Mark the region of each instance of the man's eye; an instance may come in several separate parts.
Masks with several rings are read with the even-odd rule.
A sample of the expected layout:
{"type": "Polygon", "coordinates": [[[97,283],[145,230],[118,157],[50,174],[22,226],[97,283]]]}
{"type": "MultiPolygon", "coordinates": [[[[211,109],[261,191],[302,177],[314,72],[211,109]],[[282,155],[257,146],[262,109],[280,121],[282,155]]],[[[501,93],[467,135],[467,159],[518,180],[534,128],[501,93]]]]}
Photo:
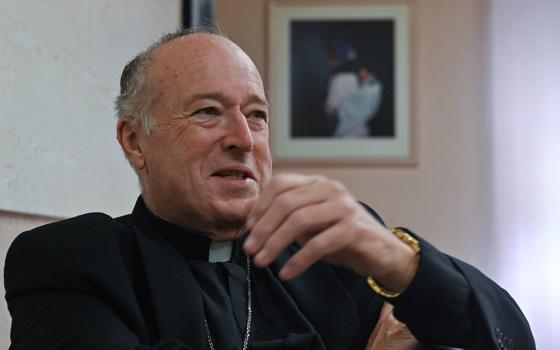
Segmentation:
{"type": "Polygon", "coordinates": [[[250,117],[258,119],[263,119],[261,120],[267,121],[268,119],[268,115],[266,112],[262,111],[254,111],[249,114],[250,117]]]}
{"type": "Polygon", "coordinates": [[[206,107],[196,111],[194,114],[199,115],[216,116],[220,115],[220,111],[215,107],[206,107]]]}

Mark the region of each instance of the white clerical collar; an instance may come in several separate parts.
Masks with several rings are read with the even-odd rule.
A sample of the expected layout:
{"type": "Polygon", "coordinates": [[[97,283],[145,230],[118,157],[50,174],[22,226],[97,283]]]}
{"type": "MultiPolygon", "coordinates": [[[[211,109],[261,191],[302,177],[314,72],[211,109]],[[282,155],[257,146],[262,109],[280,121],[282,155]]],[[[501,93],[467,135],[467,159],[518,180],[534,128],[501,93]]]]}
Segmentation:
{"type": "Polygon", "coordinates": [[[216,241],[212,240],[210,244],[209,252],[208,257],[208,261],[212,263],[219,262],[226,262],[230,261],[232,252],[232,241],[216,241]]]}

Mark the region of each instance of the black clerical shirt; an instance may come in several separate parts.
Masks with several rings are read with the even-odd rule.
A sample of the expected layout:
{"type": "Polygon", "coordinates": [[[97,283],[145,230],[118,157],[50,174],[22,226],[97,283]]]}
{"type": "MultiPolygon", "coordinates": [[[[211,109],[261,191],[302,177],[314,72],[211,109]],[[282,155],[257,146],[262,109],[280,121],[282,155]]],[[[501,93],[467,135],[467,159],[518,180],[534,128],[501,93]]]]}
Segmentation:
{"type": "MultiPolygon", "coordinates": [[[[202,234],[181,228],[160,218],[150,211],[141,200],[140,212],[181,255],[195,277],[192,287],[199,290],[203,300],[206,320],[216,349],[241,349],[246,332],[247,312],[247,260],[242,248],[243,239],[232,241],[231,257],[228,261],[216,262],[208,262],[213,243],[210,238],[202,234]]],[[[267,270],[256,270],[250,265],[252,276],[252,320],[250,330],[251,349],[275,349],[279,346],[297,349],[319,349],[324,347],[320,337],[278,280],[267,270]]],[[[325,304],[325,311],[331,306],[325,304]]],[[[184,322],[188,322],[187,314],[184,322]]]]}

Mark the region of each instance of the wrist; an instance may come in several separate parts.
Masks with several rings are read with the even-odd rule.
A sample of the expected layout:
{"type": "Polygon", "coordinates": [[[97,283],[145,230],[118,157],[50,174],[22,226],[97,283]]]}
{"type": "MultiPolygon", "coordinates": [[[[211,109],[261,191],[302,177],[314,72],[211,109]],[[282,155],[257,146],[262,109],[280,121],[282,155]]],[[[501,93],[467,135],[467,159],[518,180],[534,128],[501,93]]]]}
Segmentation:
{"type": "Polygon", "coordinates": [[[419,242],[404,230],[398,228],[392,230],[395,239],[394,241],[395,245],[390,254],[386,268],[382,269],[385,273],[378,275],[368,277],[367,281],[371,288],[377,293],[385,297],[392,298],[401,294],[410,284],[414,278],[419,265],[420,251],[420,247],[419,242]]]}

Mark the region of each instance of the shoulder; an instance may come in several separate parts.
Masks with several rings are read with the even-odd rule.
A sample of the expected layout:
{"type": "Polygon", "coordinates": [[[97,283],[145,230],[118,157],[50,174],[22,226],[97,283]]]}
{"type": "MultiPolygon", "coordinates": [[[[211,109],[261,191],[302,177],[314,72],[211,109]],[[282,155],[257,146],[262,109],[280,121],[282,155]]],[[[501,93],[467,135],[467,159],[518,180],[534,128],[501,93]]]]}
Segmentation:
{"type": "Polygon", "coordinates": [[[123,234],[131,230],[125,219],[121,218],[115,219],[103,213],[89,213],[75,217],[44,225],[22,233],[18,235],[11,245],[8,254],[22,250],[29,248],[33,248],[38,245],[43,249],[48,249],[52,244],[63,245],[73,242],[80,242],[80,245],[86,246],[92,241],[105,240],[110,239],[123,234]]]}
{"type": "Polygon", "coordinates": [[[122,246],[130,246],[133,242],[132,238],[134,234],[133,230],[127,223],[126,217],[114,219],[104,213],[90,213],[38,227],[20,234],[12,243],[7,253],[5,265],[5,284],[7,293],[6,297],[23,289],[27,290],[52,286],[72,284],[70,287],[80,289],[84,286],[73,285],[78,282],[86,269],[101,264],[103,259],[115,260],[113,256],[119,256],[122,246]]]}

